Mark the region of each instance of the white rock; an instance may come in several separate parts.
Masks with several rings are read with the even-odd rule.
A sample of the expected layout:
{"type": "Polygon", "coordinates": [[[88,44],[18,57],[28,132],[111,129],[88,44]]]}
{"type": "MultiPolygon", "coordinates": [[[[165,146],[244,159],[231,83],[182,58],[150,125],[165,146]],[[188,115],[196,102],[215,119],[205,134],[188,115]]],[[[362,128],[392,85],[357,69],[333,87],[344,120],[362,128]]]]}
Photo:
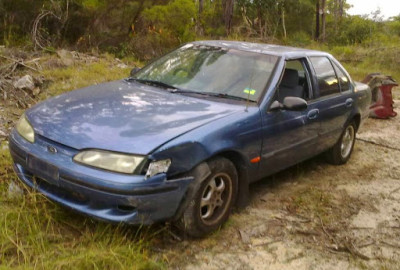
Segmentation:
{"type": "Polygon", "coordinates": [[[72,52],[62,49],[57,51],[57,55],[58,55],[62,62],[65,66],[71,66],[75,63],[74,58],[73,52],[72,52]]]}
{"type": "Polygon", "coordinates": [[[11,198],[21,198],[24,194],[24,193],[23,189],[18,186],[15,182],[11,182],[9,185],[8,190],[8,196],[11,198]]]}
{"type": "Polygon", "coordinates": [[[35,87],[35,85],[33,79],[30,75],[26,75],[24,76],[15,82],[14,83],[14,87],[18,89],[30,90],[31,92],[35,87]]]}
{"type": "Polygon", "coordinates": [[[129,67],[125,64],[123,63],[121,63],[117,65],[117,67],[123,69],[127,68],[129,67]]]}
{"type": "Polygon", "coordinates": [[[9,148],[8,142],[6,142],[8,141],[4,142],[2,146],[1,145],[1,150],[8,150],[9,148]]]}

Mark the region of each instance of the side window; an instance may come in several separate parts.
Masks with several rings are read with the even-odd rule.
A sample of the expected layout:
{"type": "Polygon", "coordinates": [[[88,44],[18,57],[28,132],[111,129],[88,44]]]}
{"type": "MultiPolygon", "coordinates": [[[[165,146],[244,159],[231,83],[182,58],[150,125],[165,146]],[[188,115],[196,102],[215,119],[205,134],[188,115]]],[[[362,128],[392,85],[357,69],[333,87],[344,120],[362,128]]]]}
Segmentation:
{"type": "Polygon", "coordinates": [[[340,87],[342,92],[347,91],[351,89],[350,86],[350,80],[348,78],[340,68],[334,63],[333,63],[336,73],[339,79],[340,87]]]}
{"type": "Polygon", "coordinates": [[[317,77],[319,89],[320,96],[325,96],[337,93],[340,93],[340,89],[338,81],[333,67],[330,61],[327,57],[310,57],[311,62],[313,66],[317,77]]]}
{"type": "Polygon", "coordinates": [[[309,77],[305,67],[303,59],[297,59],[295,60],[290,60],[286,61],[285,69],[282,75],[282,78],[276,93],[275,94],[275,99],[282,103],[284,98],[289,96],[302,98],[306,100],[310,100],[309,89],[309,77]]]}

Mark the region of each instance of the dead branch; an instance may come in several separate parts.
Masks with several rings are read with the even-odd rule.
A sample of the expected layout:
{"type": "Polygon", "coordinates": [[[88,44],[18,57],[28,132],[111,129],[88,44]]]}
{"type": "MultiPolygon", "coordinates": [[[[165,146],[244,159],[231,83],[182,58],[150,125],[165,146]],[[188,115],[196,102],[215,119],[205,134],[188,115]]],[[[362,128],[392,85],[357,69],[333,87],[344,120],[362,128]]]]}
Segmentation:
{"type": "Polygon", "coordinates": [[[393,150],[398,151],[400,151],[400,148],[397,148],[382,144],[369,140],[358,138],[355,139],[363,142],[368,143],[382,147],[393,150]]]}
{"type": "Polygon", "coordinates": [[[379,242],[383,244],[393,248],[400,249],[400,245],[395,244],[391,243],[381,240],[379,242]]]}
{"type": "Polygon", "coordinates": [[[168,233],[175,241],[182,242],[182,241],[181,237],[180,237],[174,233],[169,229],[166,230],[168,233]]]}
{"type": "Polygon", "coordinates": [[[338,241],[335,237],[328,233],[328,231],[326,229],[320,216],[317,217],[320,219],[322,229],[327,236],[334,242],[335,242],[335,246],[333,247],[328,247],[328,249],[339,252],[347,252],[356,257],[358,257],[364,260],[370,260],[370,258],[359,251],[358,250],[353,243],[354,242],[349,241],[345,241],[343,245],[340,245],[338,241]]]}
{"type": "Polygon", "coordinates": [[[372,259],[363,254],[355,247],[354,243],[350,241],[351,242],[345,242],[345,246],[352,255],[360,258],[364,260],[368,260],[372,259]]]}
{"type": "Polygon", "coordinates": [[[328,232],[325,228],[324,224],[320,216],[318,214],[318,217],[320,221],[322,229],[327,236],[335,243],[336,247],[339,247],[339,244],[335,237],[334,237],[330,234],[328,232]]]}
{"type": "Polygon", "coordinates": [[[49,42],[41,33],[40,28],[41,22],[45,17],[50,16],[51,16],[57,19],[61,22],[62,18],[51,11],[42,11],[36,18],[34,21],[31,33],[31,37],[34,44],[35,44],[35,48],[37,46],[42,49],[45,50],[49,51],[44,44],[45,43],[49,43],[49,42]]]}
{"type": "Polygon", "coordinates": [[[352,242],[345,242],[343,246],[335,247],[331,247],[327,246],[328,250],[335,253],[348,253],[355,257],[357,257],[364,260],[368,260],[372,259],[363,254],[359,251],[358,250],[352,242]]]}
{"type": "Polygon", "coordinates": [[[320,233],[316,231],[311,231],[313,230],[307,231],[298,229],[294,231],[296,233],[308,236],[320,236],[320,233]]]}
{"type": "Polygon", "coordinates": [[[391,197],[392,194],[400,190],[400,187],[397,188],[393,190],[389,193],[388,197],[391,197]]]}
{"type": "Polygon", "coordinates": [[[32,70],[41,73],[39,72],[42,72],[37,69],[27,65],[21,60],[17,60],[12,58],[10,58],[6,56],[0,55],[0,57],[14,62],[15,63],[23,66],[32,70]]]}
{"type": "Polygon", "coordinates": [[[371,241],[364,244],[358,246],[358,248],[362,248],[367,247],[371,245],[373,245],[377,242],[375,240],[371,240],[371,241]]]}
{"type": "Polygon", "coordinates": [[[279,240],[274,240],[260,243],[256,244],[253,245],[253,247],[263,246],[267,246],[275,243],[280,242],[283,240],[281,239],[277,239],[279,240]]]}

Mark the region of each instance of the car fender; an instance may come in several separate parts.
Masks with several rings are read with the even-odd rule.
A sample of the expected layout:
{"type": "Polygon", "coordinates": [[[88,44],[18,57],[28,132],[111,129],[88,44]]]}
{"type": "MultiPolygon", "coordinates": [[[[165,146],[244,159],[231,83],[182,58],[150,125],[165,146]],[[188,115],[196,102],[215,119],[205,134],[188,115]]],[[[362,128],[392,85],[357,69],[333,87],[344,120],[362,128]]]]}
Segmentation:
{"type": "Polygon", "coordinates": [[[149,155],[150,160],[154,160],[171,159],[172,162],[167,174],[170,177],[190,171],[197,165],[215,156],[227,153],[233,153],[241,158],[241,162],[244,167],[252,172],[256,173],[259,165],[250,163],[250,159],[260,155],[262,141],[261,130],[261,121],[258,107],[254,107],[240,114],[235,114],[212,122],[208,124],[184,134],[161,146],[149,155]]]}

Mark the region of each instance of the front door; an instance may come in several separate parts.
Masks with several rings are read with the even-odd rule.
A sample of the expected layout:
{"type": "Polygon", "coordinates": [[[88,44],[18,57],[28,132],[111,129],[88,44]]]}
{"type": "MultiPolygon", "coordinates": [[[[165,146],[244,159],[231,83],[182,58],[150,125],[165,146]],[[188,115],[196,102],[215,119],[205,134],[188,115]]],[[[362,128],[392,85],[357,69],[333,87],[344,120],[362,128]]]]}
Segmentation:
{"type": "Polygon", "coordinates": [[[320,132],[319,111],[312,102],[313,98],[313,93],[310,79],[308,62],[304,59],[296,59],[287,61],[281,81],[273,99],[282,102],[286,96],[293,96],[305,99],[309,104],[307,109],[303,111],[276,110],[272,111],[266,111],[263,115],[262,121],[263,125],[263,139],[260,166],[260,178],[274,173],[309,158],[315,154],[314,147],[318,140],[318,133],[320,132]]]}

